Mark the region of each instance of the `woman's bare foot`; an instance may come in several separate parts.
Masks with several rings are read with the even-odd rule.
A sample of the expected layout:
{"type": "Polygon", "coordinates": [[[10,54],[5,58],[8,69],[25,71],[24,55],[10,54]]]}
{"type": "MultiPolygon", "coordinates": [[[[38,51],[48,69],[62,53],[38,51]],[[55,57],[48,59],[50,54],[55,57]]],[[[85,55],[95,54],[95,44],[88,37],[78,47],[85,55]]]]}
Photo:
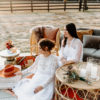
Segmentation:
{"type": "Polygon", "coordinates": [[[5,92],[11,94],[12,96],[16,96],[12,90],[13,89],[8,89],[4,90],[5,92]]]}

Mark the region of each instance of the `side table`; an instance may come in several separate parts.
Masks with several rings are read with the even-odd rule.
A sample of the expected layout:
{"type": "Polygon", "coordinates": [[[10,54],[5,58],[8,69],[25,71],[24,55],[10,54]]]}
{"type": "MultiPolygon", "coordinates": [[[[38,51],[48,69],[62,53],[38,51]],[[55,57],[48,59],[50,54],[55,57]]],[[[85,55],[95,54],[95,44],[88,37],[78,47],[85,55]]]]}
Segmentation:
{"type": "MultiPolygon", "coordinates": [[[[56,73],[55,84],[55,100],[100,100],[100,80],[94,82],[90,85],[88,85],[88,84],[84,82],[79,80],[73,83],[73,84],[65,82],[67,81],[66,78],[63,77],[66,77],[65,74],[67,72],[67,68],[68,66],[66,65],[64,66],[63,66],[57,69],[56,73]]],[[[79,64],[77,63],[78,64],[73,64],[73,67],[79,68],[79,64]]],[[[81,62],[80,65],[81,67],[81,65],[84,66],[86,65],[86,62],[81,62]]]]}
{"type": "Polygon", "coordinates": [[[6,50],[2,50],[0,53],[0,56],[4,58],[6,58],[5,65],[8,64],[15,64],[15,57],[16,57],[20,54],[20,50],[17,50],[16,53],[9,53],[7,49],[6,50]]]}

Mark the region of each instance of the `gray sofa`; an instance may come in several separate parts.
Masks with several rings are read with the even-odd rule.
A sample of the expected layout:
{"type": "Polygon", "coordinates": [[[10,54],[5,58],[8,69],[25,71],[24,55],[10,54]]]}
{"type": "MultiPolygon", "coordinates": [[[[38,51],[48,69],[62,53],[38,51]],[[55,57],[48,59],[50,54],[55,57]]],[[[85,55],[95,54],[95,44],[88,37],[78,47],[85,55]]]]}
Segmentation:
{"type": "Polygon", "coordinates": [[[87,57],[91,57],[95,58],[100,59],[100,30],[94,29],[93,35],[92,36],[88,35],[84,35],[83,38],[83,61],[86,61],[87,59],[87,57]]]}
{"type": "MultiPolygon", "coordinates": [[[[100,59],[100,30],[98,29],[93,29],[93,35],[92,36],[90,35],[84,35],[83,38],[83,61],[86,61],[87,59],[87,57],[92,57],[98,59],[100,59]]],[[[78,28],[80,29],[76,29],[79,30],[90,30],[86,28],[78,28]]],[[[61,43],[63,36],[63,34],[61,34],[61,38],[60,43],[61,43]]]]}

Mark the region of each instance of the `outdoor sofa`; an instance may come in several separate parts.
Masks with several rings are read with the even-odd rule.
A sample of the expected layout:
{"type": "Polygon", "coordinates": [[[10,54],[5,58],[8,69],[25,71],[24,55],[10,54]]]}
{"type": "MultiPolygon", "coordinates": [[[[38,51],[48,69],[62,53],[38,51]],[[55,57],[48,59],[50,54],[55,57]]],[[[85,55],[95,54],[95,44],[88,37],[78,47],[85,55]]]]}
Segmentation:
{"type": "MultiPolygon", "coordinates": [[[[88,35],[86,32],[85,36],[84,34],[82,38],[84,39],[82,39],[83,45],[83,61],[87,61],[88,56],[89,57],[92,57],[98,59],[100,59],[100,29],[92,29],[84,28],[80,28],[78,29],[77,30],[77,31],[81,30],[82,31],[92,30],[93,32],[91,36],[90,32],[88,35]]],[[[60,39],[60,45],[63,37],[63,34],[61,34],[60,39]]]]}

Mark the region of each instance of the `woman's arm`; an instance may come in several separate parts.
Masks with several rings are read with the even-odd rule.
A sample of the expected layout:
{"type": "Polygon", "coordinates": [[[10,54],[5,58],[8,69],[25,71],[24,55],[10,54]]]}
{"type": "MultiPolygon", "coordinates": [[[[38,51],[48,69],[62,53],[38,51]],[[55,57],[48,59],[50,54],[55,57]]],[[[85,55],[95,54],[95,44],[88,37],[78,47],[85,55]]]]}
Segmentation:
{"type": "Polygon", "coordinates": [[[70,60],[68,61],[64,58],[62,58],[61,61],[64,65],[68,64],[72,64],[76,62],[74,60],[70,60]]]}
{"type": "Polygon", "coordinates": [[[28,73],[35,73],[37,69],[37,65],[39,58],[39,56],[37,56],[34,63],[29,67],[23,71],[22,70],[22,74],[24,74],[24,75],[28,73]]]}
{"type": "Polygon", "coordinates": [[[73,54],[74,58],[74,59],[68,61],[64,58],[61,59],[61,62],[64,64],[71,64],[77,62],[79,62],[83,55],[83,45],[80,40],[77,40],[75,44],[74,43],[75,47],[76,52],[74,56],[73,54]]]}
{"type": "Polygon", "coordinates": [[[79,40],[78,40],[75,45],[76,47],[76,52],[74,61],[76,62],[80,62],[78,61],[82,60],[83,56],[83,45],[81,41],[79,40]]]}

